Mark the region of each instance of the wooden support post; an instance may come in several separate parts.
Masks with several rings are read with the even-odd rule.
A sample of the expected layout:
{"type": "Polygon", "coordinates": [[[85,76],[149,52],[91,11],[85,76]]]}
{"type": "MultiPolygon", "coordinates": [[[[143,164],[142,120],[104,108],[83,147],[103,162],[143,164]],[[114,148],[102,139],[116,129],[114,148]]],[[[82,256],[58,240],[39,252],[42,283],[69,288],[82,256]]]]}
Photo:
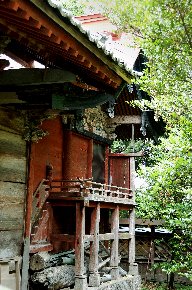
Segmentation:
{"type": "Polygon", "coordinates": [[[90,252],[89,271],[90,275],[89,276],[89,286],[94,287],[96,287],[100,285],[100,276],[98,272],[98,262],[99,242],[99,232],[100,212],[100,203],[97,203],[96,207],[93,209],[91,217],[91,227],[90,234],[93,235],[93,241],[90,242],[90,252]]]}
{"type": "Polygon", "coordinates": [[[154,243],[155,237],[155,227],[153,224],[151,227],[151,266],[153,267],[154,266],[155,252],[155,247],[154,243]]]}
{"type": "Polygon", "coordinates": [[[80,204],[82,203],[78,202],[76,204],[76,229],[75,248],[75,285],[74,289],[77,290],[86,290],[87,288],[87,278],[85,274],[84,257],[84,246],[85,226],[85,207],[80,204]]]}
{"type": "MultiPolygon", "coordinates": [[[[134,205],[131,211],[130,210],[129,225],[129,232],[131,237],[129,241],[129,274],[134,275],[138,275],[138,266],[135,262],[135,207],[134,205]]],[[[133,202],[135,202],[135,187],[134,183],[135,173],[135,161],[134,157],[130,157],[130,187],[132,191],[133,195],[133,202]]]]}
{"type": "Polygon", "coordinates": [[[134,269],[135,269],[136,266],[135,261],[135,208],[133,208],[130,213],[130,217],[129,228],[130,237],[131,237],[129,241],[129,274],[133,274],[132,275],[136,274],[134,269]]]}
{"type": "Polygon", "coordinates": [[[25,219],[25,228],[24,237],[23,254],[22,267],[21,286],[21,290],[27,290],[28,288],[28,278],[29,262],[30,244],[31,226],[32,208],[33,198],[34,186],[33,188],[34,180],[34,172],[33,159],[35,147],[30,143],[28,146],[28,161],[29,159],[28,168],[28,173],[27,190],[26,203],[25,208],[26,206],[25,219]]]}
{"type": "Polygon", "coordinates": [[[114,235],[114,240],[111,241],[111,250],[110,265],[112,269],[111,270],[111,275],[112,279],[117,279],[119,276],[119,271],[118,266],[119,262],[118,249],[119,240],[118,236],[119,230],[119,206],[117,205],[113,211],[112,213],[111,220],[111,231],[114,235]]]}
{"type": "Polygon", "coordinates": [[[154,279],[155,277],[155,270],[153,269],[155,256],[155,246],[154,242],[155,238],[155,227],[153,224],[151,227],[151,248],[150,246],[151,254],[151,270],[150,268],[152,278],[154,279]]]}
{"type": "Polygon", "coordinates": [[[130,156],[130,189],[132,190],[133,196],[133,202],[135,202],[135,185],[134,180],[135,182],[135,158],[134,156],[130,156]]]}

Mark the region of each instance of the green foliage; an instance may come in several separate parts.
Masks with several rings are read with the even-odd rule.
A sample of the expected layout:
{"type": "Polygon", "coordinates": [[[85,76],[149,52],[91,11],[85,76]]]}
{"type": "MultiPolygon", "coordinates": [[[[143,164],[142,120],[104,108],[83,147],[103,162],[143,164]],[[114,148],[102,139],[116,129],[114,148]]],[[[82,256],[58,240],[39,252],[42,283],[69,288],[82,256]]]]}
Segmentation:
{"type": "Polygon", "coordinates": [[[132,0],[128,1],[124,0],[112,0],[109,5],[107,0],[101,0],[106,6],[105,12],[117,25],[123,31],[130,31],[134,34],[136,44],[139,44],[143,52],[148,60],[146,64],[147,67],[143,76],[138,81],[142,89],[150,94],[151,102],[146,105],[155,110],[157,116],[162,116],[166,122],[170,124],[175,123],[182,123],[191,120],[192,116],[190,113],[192,108],[192,82],[191,78],[192,52],[192,28],[191,24],[192,6],[189,0],[132,0]]]}
{"type": "Polygon", "coordinates": [[[114,140],[112,145],[111,146],[111,151],[114,153],[125,153],[138,152],[144,149],[144,141],[140,139],[136,140],[128,140],[130,139],[124,140],[120,140],[114,140]]]}
{"type": "Polygon", "coordinates": [[[84,13],[86,5],[85,6],[85,1],[79,0],[69,0],[71,1],[64,0],[60,0],[60,1],[65,9],[70,11],[75,15],[82,15],[84,13]]]}
{"type": "Polygon", "coordinates": [[[155,153],[158,154],[156,150],[153,149],[157,148],[156,147],[153,140],[148,139],[144,139],[130,140],[131,139],[122,140],[118,139],[120,140],[114,140],[110,148],[112,153],[121,153],[126,154],[136,152],[142,152],[142,156],[140,157],[135,157],[136,165],[136,169],[140,164],[145,165],[149,165],[147,166],[154,164],[156,161],[155,157],[155,153]]]}
{"type": "Polygon", "coordinates": [[[192,209],[192,160],[191,143],[184,133],[175,129],[170,134],[168,139],[162,139],[160,145],[156,146],[156,150],[151,153],[152,161],[156,160],[156,163],[152,166],[141,166],[140,170],[138,173],[146,182],[145,188],[140,188],[137,193],[137,205],[138,203],[137,215],[142,218],[157,219],[161,219],[165,221],[164,226],[171,231],[173,235],[169,242],[170,249],[172,256],[172,260],[160,265],[166,273],[174,272],[178,272],[192,280],[192,247],[192,219],[191,215],[192,209]],[[153,157],[153,152],[155,153],[153,157]]]}
{"type": "MultiPolygon", "coordinates": [[[[167,290],[167,285],[164,283],[158,283],[146,282],[148,283],[144,283],[142,286],[141,290],[167,290]]],[[[184,285],[178,284],[175,285],[175,290],[191,290],[191,286],[184,285]]]]}

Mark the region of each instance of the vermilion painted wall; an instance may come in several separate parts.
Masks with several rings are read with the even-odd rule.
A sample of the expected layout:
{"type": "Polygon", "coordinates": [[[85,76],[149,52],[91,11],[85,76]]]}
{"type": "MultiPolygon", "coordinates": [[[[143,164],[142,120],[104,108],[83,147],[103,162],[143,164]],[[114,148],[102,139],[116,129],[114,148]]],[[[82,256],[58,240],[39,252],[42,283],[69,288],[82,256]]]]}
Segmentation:
{"type": "Polygon", "coordinates": [[[90,139],[70,131],[65,131],[64,134],[64,145],[65,143],[64,149],[63,170],[63,177],[64,179],[91,178],[92,176],[92,162],[93,148],[92,150],[93,145],[93,141],[90,139]]]}
{"type": "Polygon", "coordinates": [[[120,154],[110,154],[109,157],[110,178],[109,182],[111,184],[109,185],[113,185],[126,188],[130,188],[130,158],[126,156],[124,156],[120,154]]]}
{"type": "Polygon", "coordinates": [[[62,179],[62,167],[63,167],[62,163],[63,149],[64,145],[63,134],[62,121],[60,117],[44,121],[42,125],[42,129],[48,131],[48,135],[44,137],[36,143],[32,143],[32,153],[31,160],[33,171],[31,174],[33,175],[33,179],[34,191],[42,179],[46,178],[46,165],[51,164],[53,167],[53,178],[58,179],[62,179]]]}

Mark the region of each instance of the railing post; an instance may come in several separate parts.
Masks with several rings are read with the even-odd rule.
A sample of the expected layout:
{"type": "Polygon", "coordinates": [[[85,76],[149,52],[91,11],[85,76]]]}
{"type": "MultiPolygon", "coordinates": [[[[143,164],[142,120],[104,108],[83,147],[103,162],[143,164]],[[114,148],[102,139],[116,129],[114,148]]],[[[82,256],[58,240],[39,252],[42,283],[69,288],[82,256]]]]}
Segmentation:
{"type": "Polygon", "coordinates": [[[138,275],[138,266],[136,262],[135,264],[135,204],[134,206],[135,200],[135,187],[134,183],[135,175],[135,159],[134,157],[130,157],[130,189],[132,190],[133,198],[132,196],[133,203],[133,207],[130,213],[129,220],[130,218],[129,228],[129,232],[131,236],[131,238],[129,241],[129,274],[134,275],[138,275]]]}
{"type": "Polygon", "coordinates": [[[100,203],[97,203],[96,207],[93,210],[91,217],[91,227],[90,234],[93,235],[93,241],[90,242],[90,252],[89,271],[90,275],[89,276],[89,286],[94,287],[96,287],[100,285],[100,276],[98,272],[98,262],[99,242],[99,232],[100,212],[100,203]]]}
{"type": "Polygon", "coordinates": [[[77,290],[86,290],[87,288],[87,278],[85,274],[84,259],[84,246],[85,226],[85,207],[80,204],[80,202],[76,202],[76,229],[75,248],[75,285],[74,289],[77,290]]]}
{"type": "Polygon", "coordinates": [[[112,213],[111,220],[111,232],[114,233],[114,240],[112,240],[111,245],[111,255],[110,259],[111,273],[112,279],[117,279],[119,276],[119,268],[118,270],[119,258],[118,254],[119,238],[118,234],[119,232],[119,206],[117,205],[113,211],[112,213]]]}

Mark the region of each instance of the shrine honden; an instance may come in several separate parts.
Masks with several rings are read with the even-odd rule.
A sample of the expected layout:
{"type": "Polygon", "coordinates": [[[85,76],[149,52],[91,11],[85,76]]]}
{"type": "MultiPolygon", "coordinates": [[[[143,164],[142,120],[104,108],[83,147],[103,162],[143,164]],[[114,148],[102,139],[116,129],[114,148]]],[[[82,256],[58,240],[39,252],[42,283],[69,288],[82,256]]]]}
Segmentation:
{"type": "MultiPolygon", "coordinates": [[[[138,89],[130,84],[132,79],[139,74],[141,57],[137,48],[117,54],[115,41],[110,34],[103,41],[103,35],[87,29],[80,19],[74,17],[54,1],[26,0],[1,0],[0,5],[0,131],[0,182],[1,186],[0,191],[0,285],[12,289],[73,289],[77,290],[94,289],[140,289],[140,278],[135,260],[135,194],[134,187],[135,157],[141,153],[115,154],[110,152],[110,145],[116,136],[121,139],[139,137],[142,131],[148,129],[147,133],[155,138],[159,134],[151,116],[144,116],[138,108],[131,107],[128,102],[138,97],[138,89]],[[128,269],[120,268],[119,239],[128,241],[128,269]],[[119,233],[119,210],[127,210],[129,218],[129,233],[119,233]],[[7,55],[23,67],[18,69],[11,68],[7,55]],[[37,62],[41,64],[41,68],[35,66],[37,62]]],[[[99,15],[86,18],[87,22],[108,21],[99,15]]]]}

